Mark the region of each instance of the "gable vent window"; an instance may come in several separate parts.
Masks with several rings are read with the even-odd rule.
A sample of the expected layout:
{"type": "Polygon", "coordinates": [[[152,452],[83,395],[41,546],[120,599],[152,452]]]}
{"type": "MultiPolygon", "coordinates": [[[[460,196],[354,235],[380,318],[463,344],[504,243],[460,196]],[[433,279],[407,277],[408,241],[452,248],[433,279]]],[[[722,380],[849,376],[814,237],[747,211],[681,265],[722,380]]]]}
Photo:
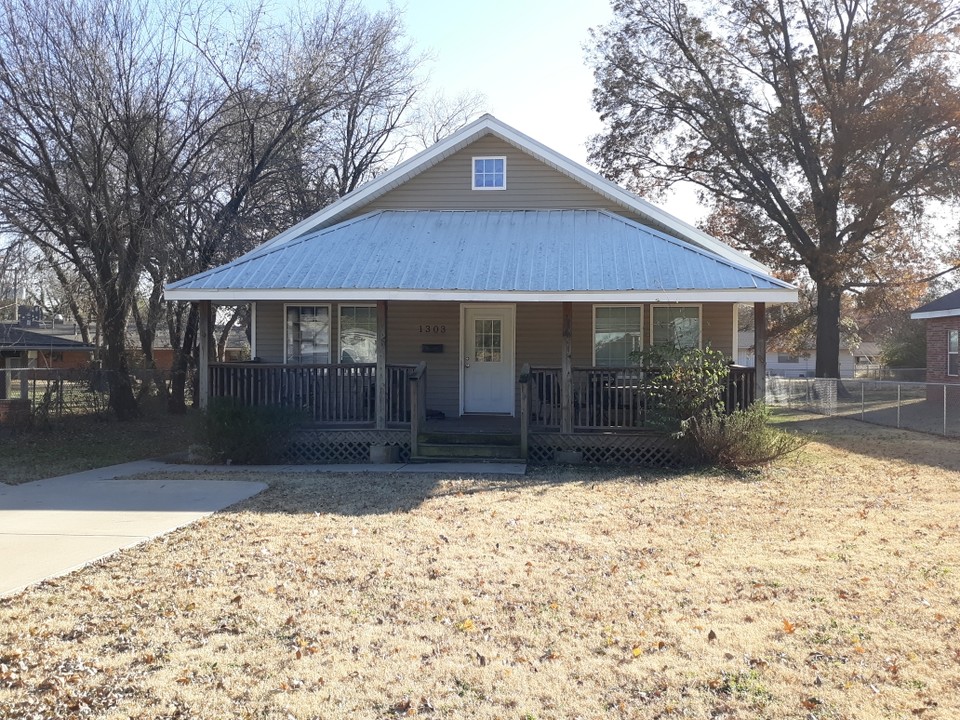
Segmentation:
{"type": "Polygon", "coordinates": [[[506,157],[501,157],[473,157],[472,190],[504,190],[506,186],[506,157]]]}

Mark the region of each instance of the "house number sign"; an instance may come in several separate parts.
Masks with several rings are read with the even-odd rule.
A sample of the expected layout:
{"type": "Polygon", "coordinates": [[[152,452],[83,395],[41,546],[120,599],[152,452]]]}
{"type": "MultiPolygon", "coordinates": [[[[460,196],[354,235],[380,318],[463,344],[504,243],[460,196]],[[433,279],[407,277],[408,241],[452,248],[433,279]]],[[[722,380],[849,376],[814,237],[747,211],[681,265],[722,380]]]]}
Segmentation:
{"type": "Polygon", "coordinates": [[[442,334],[446,333],[446,324],[421,324],[419,327],[419,333],[424,334],[442,334]]]}

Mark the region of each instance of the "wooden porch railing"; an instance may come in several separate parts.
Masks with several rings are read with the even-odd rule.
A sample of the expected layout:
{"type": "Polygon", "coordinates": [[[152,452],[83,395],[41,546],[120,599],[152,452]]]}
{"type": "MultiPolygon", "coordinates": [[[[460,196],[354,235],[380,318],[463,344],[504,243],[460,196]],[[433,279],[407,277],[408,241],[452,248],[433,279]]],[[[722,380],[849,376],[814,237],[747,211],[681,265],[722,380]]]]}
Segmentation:
{"type": "MultiPolygon", "coordinates": [[[[636,366],[608,368],[572,368],[572,426],[575,431],[614,430],[618,429],[641,428],[647,425],[651,412],[657,410],[656,401],[643,391],[644,370],[636,366]]],[[[562,369],[557,367],[531,367],[525,365],[520,374],[521,392],[521,434],[523,434],[523,412],[526,407],[529,427],[537,429],[556,429],[562,427],[562,369]]],[[[754,402],[754,382],[755,368],[732,365],[723,398],[727,413],[746,408],[754,402]]]]}
{"type": "MultiPolygon", "coordinates": [[[[376,422],[376,364],[323,364],[301,365],[255,363],[216,363],[210,365],[210,397],[232,397],[247,405],[276,405],[303,410],[311,422],[337,424],[370,424],[376,422]]],[[[407,379],[414,369],[414,365],[387,365],[387,397],[386,422],[393,424],[410,423],[410,400],[407,390],[407,379]]]]}

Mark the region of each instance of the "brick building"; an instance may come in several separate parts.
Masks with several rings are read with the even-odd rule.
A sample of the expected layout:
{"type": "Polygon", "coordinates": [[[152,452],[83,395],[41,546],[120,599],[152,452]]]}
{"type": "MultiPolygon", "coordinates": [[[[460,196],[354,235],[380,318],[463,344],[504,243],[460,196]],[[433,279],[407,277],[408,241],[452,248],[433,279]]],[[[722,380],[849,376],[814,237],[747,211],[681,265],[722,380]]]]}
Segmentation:
{"type": "Polygon", "coordinates": [[[921,306],[911,314],[911,319],[921,319],[926,321],[926,336],[927,358],[926,381],[930,383],[960,384],[960,289],[921,306]]]}

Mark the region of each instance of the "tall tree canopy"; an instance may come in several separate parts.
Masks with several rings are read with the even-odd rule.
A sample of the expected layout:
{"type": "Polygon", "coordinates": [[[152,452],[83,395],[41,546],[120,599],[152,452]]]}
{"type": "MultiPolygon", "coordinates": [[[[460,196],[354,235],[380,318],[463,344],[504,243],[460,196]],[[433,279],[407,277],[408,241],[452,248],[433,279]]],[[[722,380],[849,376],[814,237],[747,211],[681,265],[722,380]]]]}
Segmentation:
{"type": "Polygon", "coordinates": [[[776,267],[807,272],[816,286],[818,377],[838,377],[840,306],[844,292],[857,286],[882,284],[908,271],[918,258],[914,233],[902,232],[922,216],[926,199],[952,196],[960,150],[960,93],[955,70],[960,38],[958,6],[948,0],[721,0],[711,3],[684,3],[677,0],[615,0],[615,21],[595,33],[595,105],[606,125],[592,145],[592,158],[606,174],[644,191],[684,180],[698,185],[715,204],[710,229],[776,267]]]}

